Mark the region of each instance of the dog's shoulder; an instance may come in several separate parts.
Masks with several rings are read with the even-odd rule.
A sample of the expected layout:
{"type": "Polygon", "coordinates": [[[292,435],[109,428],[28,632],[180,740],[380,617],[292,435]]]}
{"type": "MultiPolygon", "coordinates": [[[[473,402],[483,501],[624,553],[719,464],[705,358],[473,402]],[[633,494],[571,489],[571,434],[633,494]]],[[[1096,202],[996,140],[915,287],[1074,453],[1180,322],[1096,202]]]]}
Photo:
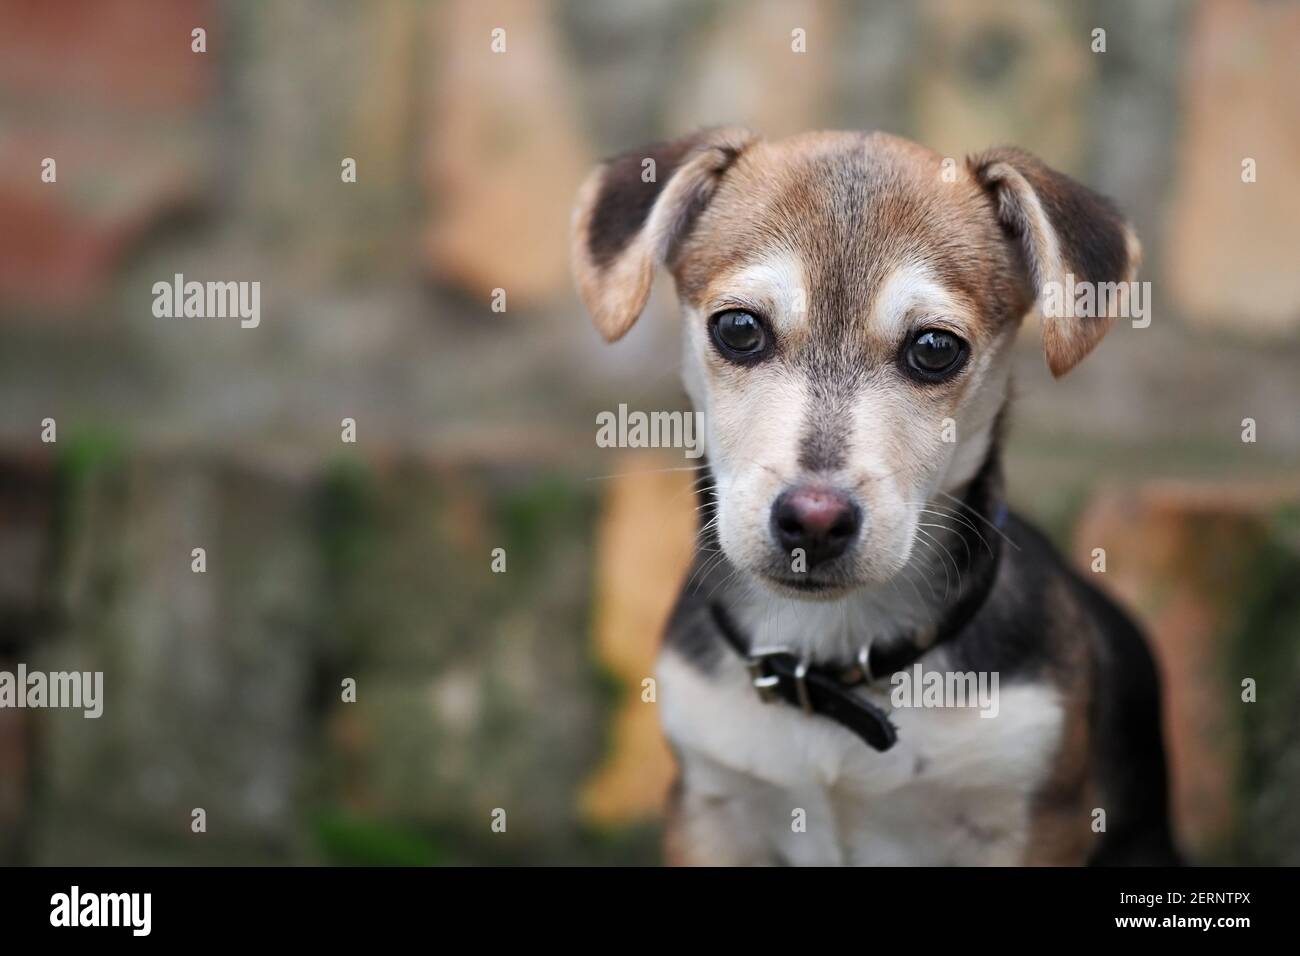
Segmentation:
{"type": "Polygon", "coordinates": [[[1009,583],[995,590],[989,614],[983,616],[969,652],[976,657],[1014,657],[1013,668],[1055,685],[1066,705],[1066,730],[1053,779],[1042,795],[1042,805],[1050,812],[1053,803],[1072,803],[1084,796],[1091,804],[1088,812],[1104,811],[1104,828],[1090,858],[1093,863],[1178,863],[1169,822],[1167,772],[1161,728],[1161,681],[1149,644],[1131,615],[1103,588],[1101,573],[1089,574],[1073,568],[1038,528],[1014,515],[1007,524],[1008,540],[1014,543],[1003,566],[1009,583]]]}

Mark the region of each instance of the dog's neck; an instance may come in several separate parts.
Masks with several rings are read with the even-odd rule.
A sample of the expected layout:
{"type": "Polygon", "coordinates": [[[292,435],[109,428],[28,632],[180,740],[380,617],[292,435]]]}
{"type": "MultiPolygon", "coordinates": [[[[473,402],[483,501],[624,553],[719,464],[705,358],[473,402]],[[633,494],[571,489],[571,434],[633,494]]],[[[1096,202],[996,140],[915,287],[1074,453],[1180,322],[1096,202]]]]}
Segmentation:
{"type": "MultiPolygon", "coordinates": [[[[839,598],[822,601],[781,596],[727,563],[692,581],[691,590],[723,610],[754,648],[781,647],[814,663],[841,664],[855,661],[863,648],[869,648],[876,676],[897,671],[958,632],[982,605],[993,585],[1001,556],[1003,504],[1000,453],[994,441],[979,472],[962,489],[937,495],[926,505],[928,536],[924,547],[914,547],[907,565],[883,585],[859,588],[839,598]]],[[[702,529],[700,549],[706,553],[721,549],[715,532],[702,529]]],[[[701,510],[707,530],[712,498],[703,491],[701,510]]]]}

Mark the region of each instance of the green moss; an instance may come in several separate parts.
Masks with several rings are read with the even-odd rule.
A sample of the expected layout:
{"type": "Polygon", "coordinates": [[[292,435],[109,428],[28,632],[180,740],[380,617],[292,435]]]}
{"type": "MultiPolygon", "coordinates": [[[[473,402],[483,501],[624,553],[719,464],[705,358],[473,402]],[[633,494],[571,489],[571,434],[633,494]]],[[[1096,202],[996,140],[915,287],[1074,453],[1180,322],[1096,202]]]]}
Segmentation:
{"type": "Polygon", "coordinates": [[[313,823],[314,836],[319,850],[330,864],[338,865],[379,866],[436,866],[448,863],[448,854],[440,845],[425,834],[412,829],[337,811],[318,812],[313,823]]]}
{"type": "Polygon", "coordinates": [[[593,501],[570,481],[556,476],[547,476],[519,488],[505,491],[496,502],[494,518],[506,535],[509,553],[521,557],[528,562],[536,560],[547,552],[555,539],[574,535],[574,528],[588,529],[593,517],[593,501]]]}
{"type": "Polygon", "coordinates": [[[57,444],[59,450],[58,465],[60,476],[64,481],[74,485],[83,483],[98,472],[120,468],[125,462],[127,455],[127,441],[119,431],[105,428],[87,428],[75,432],[57,444]]]}
{"type": "Polygon", "coordinates": [[[328,585],[335,586],[344,582],[373,555],[378,542],[377,495],[374,478],[364,465],[352,460],[342,459],[330,464],[316,494],[315,509],[316,526],[328,585]]]}
{"type": "Polygon", "coordinates": [[[557,842],[555,836],[524,836],[511,828],[507,834],[492,832],[485,818],[481,826],[467,828],[462,820],[450,820],[416,827],[339,814],[321,816],[322,825],[317,826],[318,846],[330,862],[344,865],[473,866],[651,866],[661,864],[662,830],[656,823],[614,828],[582,828],[557,842]]]}
{"type": "Polygon", "coordinates": [[[585,865],[600,866],[649,866],[662,865],[662,827],[656,823],[612,828],[584,828],[580,834],[578,852],[585,865]]]}
{"type": "MultiPolygon", "coordinates": [[[[103,428],[84,428],[67,435],[57,443],[56,472],[56,499],[53,519],[51,557],[51,579],[61,583],[66,573],[73,543],[83,537],[92,487],[101,482],[120,491],[125,479],[129,451],[126,439],[119,431],[103,428]]],[[[112,592],[115,581],[98,581],[96,587],[107,596],[112,592]]]]}
{"type": "Polygon", "coordinates": [[[1269,523],[1269,534],[1246,575],[1235,629],[1227,645],[1231,650],[1229,691],[1238,710],[1240,736],[1242,741],[1241,770],[1237,783],[1239,814],[1236,839],[1228,851],[1236,862],[1258,865],[1295,865],[1300,863],[1300,821],[1295,812],[1295,794],[1300,792],[1300,746],[1294,731],[1300,724],[1300,588],[1300,506],[1291,505],[1278,511],[1269,523]],[[1253,703],[1240,702],[1242,678],[1254,678],[1258,699],[1253,703]]]}

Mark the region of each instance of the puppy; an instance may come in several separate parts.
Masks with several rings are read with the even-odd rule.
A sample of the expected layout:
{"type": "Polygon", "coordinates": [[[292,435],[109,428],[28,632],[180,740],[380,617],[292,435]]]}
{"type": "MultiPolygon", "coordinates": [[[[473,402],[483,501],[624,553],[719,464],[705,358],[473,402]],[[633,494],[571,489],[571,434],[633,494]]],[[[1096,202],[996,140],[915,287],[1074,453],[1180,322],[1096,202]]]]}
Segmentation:
{"type": "MultiPolygon", "coordinates": [[[[620,339],[642,313],[658,267],[673,274],[684,318],[684,381],[705,422],[704,518],[693,569],[672,616],[658,665],[660,714],[680,767],[667,834],[667,859],[682,864],[1101,864],[1173,862],[1156,668],[1138,630],[1116,606],[1066,566],[1042,535],[1004,507],[1000,458],[1013,340],[1023,315],[1046,302],[1049,289],[1132,281],[1140,260],[1140,244],[1110,202],[1018,149],[995,149],[959,165],[909,141],[881,133],[817,132],[768,143],[743,130],[719,129],[633,151],[599,165],[580,190],[571,253],[580,296],[606,340],[620,339]]],[[[1062,376],[1094,347],[1117,316],[1063,317],[1042,317],[1042,340],[1051,373],[1062,376]]]]}

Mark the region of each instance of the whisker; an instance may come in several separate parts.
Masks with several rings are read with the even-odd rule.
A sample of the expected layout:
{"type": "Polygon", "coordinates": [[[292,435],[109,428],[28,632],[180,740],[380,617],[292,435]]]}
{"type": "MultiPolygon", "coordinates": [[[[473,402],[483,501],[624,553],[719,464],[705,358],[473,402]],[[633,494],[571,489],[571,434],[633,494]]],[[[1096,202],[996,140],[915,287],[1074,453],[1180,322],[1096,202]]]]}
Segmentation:
{"type": "Polygon", "coordinates": [[[686,585],[686,590],[690,590],[698,577],[701,584],[708,576],[725,558],[725,554],[719,548],[718,553],[702,562],[695,572],[693,572],[686,585]]]}
{"type": "MultiPolygon", "coordinates": [[[[927,574],[922,574],[922,581],[930,591],[934,604],[940,603],[938,596],[927,574]]],[[[913,587],[917,594],[918,599],[923,605],[926,603],[917,588],[915,582],[909,577],[904,577],[913,587]]],[[[906,572],[924,571],[924,569],[910,564],[903,569],[906,572]]]]}
{"type": "Polygon", "coordinates": [[[961,567],[946,544],[941,539],[935,538],[936,543],[943,553],[951,562],[957,577],[958,591],[959,597],[963,590],[963,583],[961,567]]]}
{"type": "MultiPolygon", "coordinates": [[[[920,522],[917,527],[935,528],[944,531],[951,531],[952,529],[945,525],[932,523],[920,522]]],[[[958,539],[962,544],[966,552],[968,563],[974,559],[968,544],[965,541],[964,537],[958,536],[958,539]]]]}
{"type": "Polygon", "coordinates": [[[993,550],[989,542],[972,522],[964,516],[949,508],[939,506],[939,511],[929,508],[920,508],[921,513],[929,513],[941,518],[949,517],[959,521],[976,535],[992,557],[993,550]]]}
{"type": "Polygon", "coordinates": [[[714,587],[706,598],[706,602],[712,600],[713,595],[722,587],[738,575],[740,571],[740,567],[735,567],[729,575],[716,585],[714,587]]]}
{"type": "Polygon", "coordinates": [[[945,591],[944,602],[947,603],[951,594],[951,577],[949,573],[947,564],[942,560],[942,556],[938,544],[928,532],[918,529],[918,534],[925,537],[917,538],[918,542],[924,544],[940,558],[940,563],[945,575],[945,591]]]}
{"type": "Polygon", "coordinates": [[[587,481],[607,480],[622,477],[671,472],[698,471],[708,467],[706,464],[697,466],[685,466],[638,470],[587,477],[583,480],[587,481]]]}
{"type": "Polygon", "coordinates": [[[940,491],[938,493],[961,507],[970,511],[974,516],[978,518],[991,528],[1016,550],[1021,550],[1019,546],[1011,539],[987,517],[972,505],[948,493],[940,491]]]}

